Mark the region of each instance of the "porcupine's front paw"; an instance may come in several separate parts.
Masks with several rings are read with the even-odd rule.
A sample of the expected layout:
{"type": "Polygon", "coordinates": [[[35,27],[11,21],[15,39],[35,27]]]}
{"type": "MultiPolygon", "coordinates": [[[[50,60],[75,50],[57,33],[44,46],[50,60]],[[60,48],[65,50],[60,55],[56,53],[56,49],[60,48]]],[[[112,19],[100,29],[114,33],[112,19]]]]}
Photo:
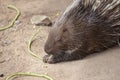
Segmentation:
{"type": "Polygon", "coordinates": [[[62,58],[60,59],[55,56],[51,55],[45,55],[43,58],[43,62],[51,64],[54,64],[62,61],[62,58]]]}
{"type": "Polygon", "coordinates": [[[56,61],[52,55],[45,55],[43,58],[43,62],[52,64],[55,63],[56,63],[56,61]]]}
{"type": "Polygon", "coordinates": [[[64,61],[64,54],[58,54],[56,55],[45,55],[43,58],[43,62],[52,64],[64,61]]]}

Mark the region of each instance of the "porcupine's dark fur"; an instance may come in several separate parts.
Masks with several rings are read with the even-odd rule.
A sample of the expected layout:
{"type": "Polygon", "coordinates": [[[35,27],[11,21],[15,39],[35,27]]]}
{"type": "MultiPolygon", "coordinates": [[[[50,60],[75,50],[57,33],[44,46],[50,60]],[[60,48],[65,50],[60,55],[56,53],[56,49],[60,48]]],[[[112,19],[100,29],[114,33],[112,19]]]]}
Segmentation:
{"type": "Polygon", "coordinates": [[[120,40],[120,0],[75,0],[71,6],[69,6],[63,14],[56,22],[52,28],[50,32],[47,40],[45,46],[45,50],[48,55],[44,56],[43,61],[47,63],[55,63],[59,62],[66,61],[81,59],[90,54],[97,52],[99,52],[112,47],[118,45],[120,40]]]}

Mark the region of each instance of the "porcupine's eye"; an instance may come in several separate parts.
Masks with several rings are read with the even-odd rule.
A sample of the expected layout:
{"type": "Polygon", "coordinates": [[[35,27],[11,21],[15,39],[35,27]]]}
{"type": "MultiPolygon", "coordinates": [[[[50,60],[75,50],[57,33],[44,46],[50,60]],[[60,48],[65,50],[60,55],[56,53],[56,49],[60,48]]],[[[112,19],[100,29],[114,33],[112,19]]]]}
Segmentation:
{"type": "Polygon", "coordinates": [[[69,36],[69,31],[67,29],[63,29],[62,36],[60,41],[65,42],[68,40],[69,36]]]}
{"type": "Polygon", "coordinates": [[[63,29],[61,33],[61,35],[58,35],[55,40],[57,41],[55,42],[59,42],[62,43],[64,40],[65,42],[65,40],[67,36],[68,30],[67,29],[63,29]]]}

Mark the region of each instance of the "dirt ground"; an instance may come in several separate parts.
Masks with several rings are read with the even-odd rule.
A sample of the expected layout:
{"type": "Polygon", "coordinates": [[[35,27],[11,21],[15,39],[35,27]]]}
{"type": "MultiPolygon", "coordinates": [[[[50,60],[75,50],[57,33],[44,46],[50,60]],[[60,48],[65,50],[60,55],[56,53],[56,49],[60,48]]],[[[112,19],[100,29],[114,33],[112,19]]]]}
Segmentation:
{"type": "MultiPolygon", "coordinates": [[[[58,16],[55,15],[58,13],[62,13],[65,9],[73,0],[0,0],[0,27],[7,25],[10,21],[15,15],[15,12],[6,8],[7,5],[12,4],[16,6],[21,11],[21,15],[19,19],[19,22],[14,25],[14,27],[7,30],[3,31],[0,32],[0,74],[4,74],[5,76],[4,77],[0,77],[0,80],[4,80],[6,76],[7,76],[13,73],[20,72],[30,72],[39,73],[41,74],[46,73],[53,77],[56,80],[120,80],[120,48],[116,48],[109,50],[106,51],[99,54],[92,55],[82,60],[67,62],[56,64],[46,64],[30,55],[27,49],[27,45],[30,38],[33,33],[40,27],[41,27],[41,30],[37,37],[36,37],[34,42],[32,46],[33,51],[41,57],[43,57],[45,54],[43,47],[48,34],[49,28],[51,27],[44,26],[36,26],[36,27],[31,24],[30,20],[33,15],[39,15],[43,14],[48,16],[51,17],[52,21],[54,22],[58,16]]],[[[45,79],[33,77],[19,77],[14,80],[45,80],[45,79]]]]}

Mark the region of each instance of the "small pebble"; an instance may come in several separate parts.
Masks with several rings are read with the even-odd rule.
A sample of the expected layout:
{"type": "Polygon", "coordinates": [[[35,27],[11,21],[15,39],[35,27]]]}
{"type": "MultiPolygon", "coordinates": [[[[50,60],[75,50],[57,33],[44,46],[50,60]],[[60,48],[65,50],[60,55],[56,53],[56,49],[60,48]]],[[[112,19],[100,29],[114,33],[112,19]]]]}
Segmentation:
{"type": "Polygon", "coordinates": [[[61,13],[56,13],[57,18],[60,14],[61,13]]]}
{"type": "Polygon", "coordinates": [[[42,66],[42,68],[48,68],[48,66],[44,66],[46,65],[42,66]]]}
{"type": "Polygon", "coordinates": [[[48,75],[48,73],[43,73],[46,75],[48,75]]]}
{"type": "Polygon", "coordinates": [[[4,77],[4,74],[0,74],[0,77],[4,77]]]}
{"type": "Polygon", "coordinates": [[[21,23],[19,20],[16,20],[15,23],[15,25],[17,25],[21,23]]]}
{"type": "Polygon", "coordinates": [[[36,28],[35,24],[33,27],[34,28],[36,28]]]}

